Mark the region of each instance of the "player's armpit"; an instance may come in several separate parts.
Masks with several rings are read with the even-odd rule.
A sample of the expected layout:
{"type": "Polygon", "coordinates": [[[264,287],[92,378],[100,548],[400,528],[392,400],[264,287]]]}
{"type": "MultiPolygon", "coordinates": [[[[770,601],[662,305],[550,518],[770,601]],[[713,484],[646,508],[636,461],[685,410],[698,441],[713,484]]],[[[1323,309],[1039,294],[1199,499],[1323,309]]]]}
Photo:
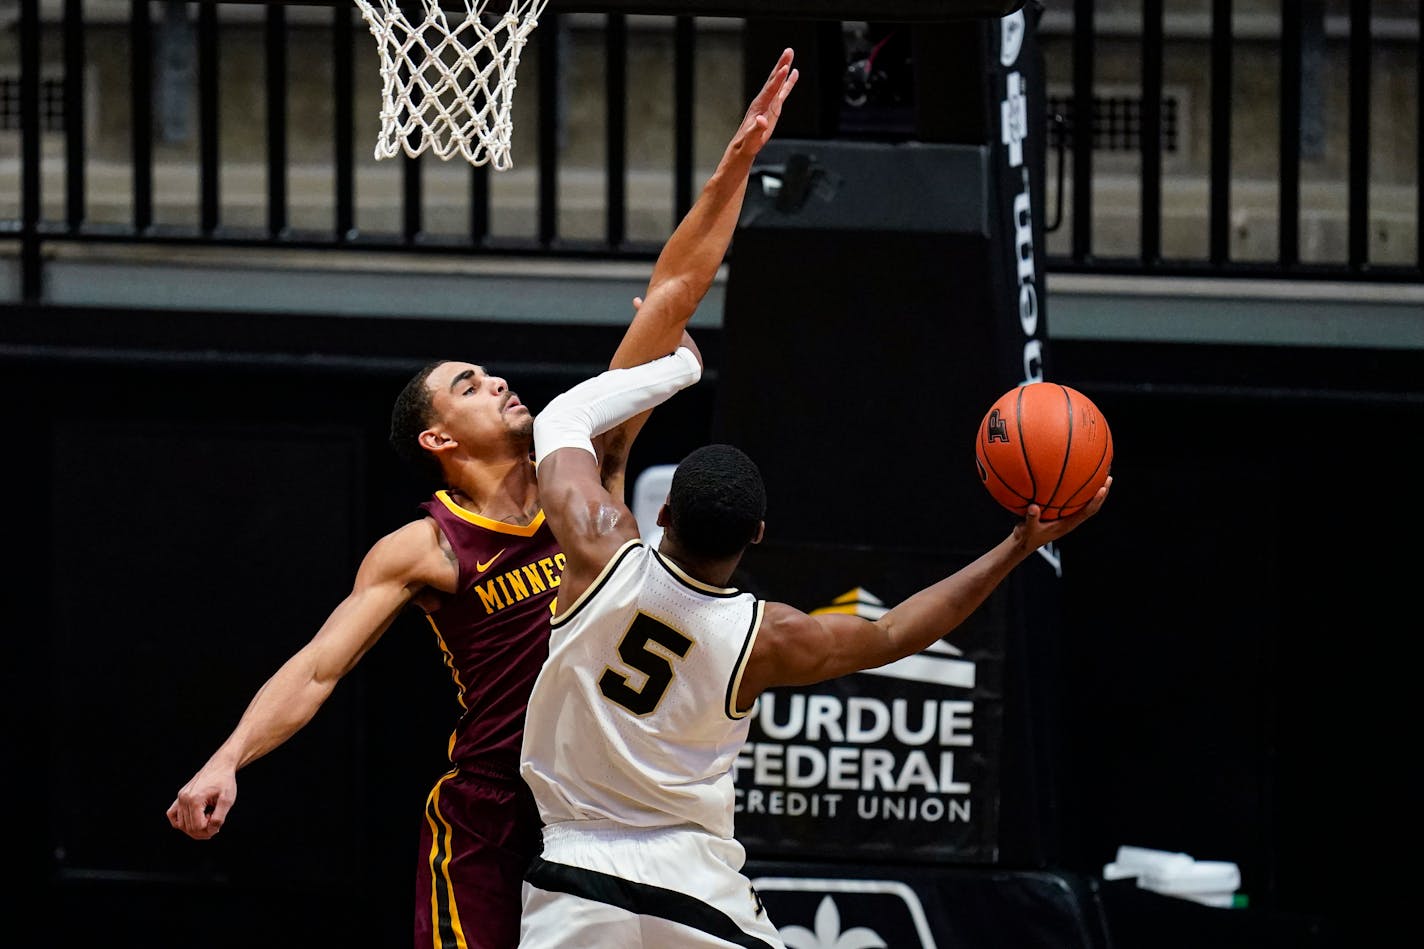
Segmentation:
{"type": "Polygon", "coordinates": [[[435,519],[427,517],[407,524],[384,536],[371,547],[358,569],[354,589],[359,590],[365,585],[393,581],[409,588],[413,596],[421,588],[430,586],[447,593],[453,593],[458,586],[459,572],[458,562],[435,519]]]}
{"type": "Polygon", "coordinates": [[[883,651],[884,633],[878,626],[862,618],[845,614],[808,615],[784,603],[768,601],[739,692],[739,707],[745,707],[765,689],[778,686],[814,684],[876,664],[873,657],[883,651]]]}

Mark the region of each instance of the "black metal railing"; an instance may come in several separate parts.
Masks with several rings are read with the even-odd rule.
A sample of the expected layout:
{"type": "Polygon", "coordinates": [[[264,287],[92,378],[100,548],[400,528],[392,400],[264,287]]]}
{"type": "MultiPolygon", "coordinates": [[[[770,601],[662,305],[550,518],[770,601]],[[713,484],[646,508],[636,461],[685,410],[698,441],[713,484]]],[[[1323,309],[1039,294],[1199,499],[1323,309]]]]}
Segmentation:
{"type": "MultiPolygon", "coordinates": [[[[155,29],[150,0],[131,0],[128,6],[128,212],[126,221],[92,221],[88,210],[96,189],[87,172],[101,130],[87,120],[86,71],[92,67],[83,0],[57,0],[58,14],[44,22],[41,0],[20,0],[16,39],[20,89],[16,218],[0,221],[0,233],[18,238],[22,297],[41,300],[45,246],[58,241],[477,253],[648,260],[692,202],[698,175],[695,135],[699,36],[692,15],[665,16],[670,46],[670,160],[659,172],[670,191],[665,233],[630,239],[630,22],[623,12],[606,12],[590,28],[601,32],[601,126],[602,222],[596,233],[569,234],[561,227],[561,140],[566,122],[559,11],[546,12],[532,40],[538,101],[520,118],[534,129],[533,160],[521,159],[533,172],[534,223],[528,233],[494,233],[495,189],[487,166],[468,169],[468,219],[462,232],[434,231],[425,217],[429,168],[423,159],[401,158],[398,223],[384,230],[360,226],[357,194],[358,44],[367,40],[349,0],[283,2],[195,0],[186,4],[193,31],[197,132],[193,162],[197,185],[191,225],[160,223],[155,211],[155,29]],[[226,10],[239,8],[260,19],[265,186],[260,226],[231,226],[224,219],[222,175],[228,155],[220,112],[226,107],[222,65],[226,10]],[[330,88],[329,228],[294,227],[291,203],[293,68],[290,43],[297,10],[324,25],[330,88]],[[42,113],[43,49],[59,59],[63,74],[63,149],[41,149],[47,121],[42,113]],[[61,214],[41,202],[45,162],[62,165],[64,201],[61,214]]],[[[1137,130],[1135,248],[1125,253],[1104,247],[1094,225],[1107,200],[1091,127],[1100,65],[1102,7],[1091,0],[1075,0],[1066,36],[1040,38],[1049,56],[1069,56],[1073,129],[1049,155],[1048,183],[1067,230],[1050,242],[1049,270],[1084,273],[1336,278],[1353,280],[1424,282],[1424,242],[1418,238],[1424,211],[1424,95],[1424,58],[1418,57],[1424,10],[1415,13],[1412,43],[1414,101],[1385,104],[1394,125],[1413,125],[1412,258],[1382,262],[1371,259],[1372,59],[1376,53],[1371,0],[1348,0],[1346,58],[1348,121],[1343,248],[1337,256],[1302,253],[1302,174],[1303,42],[1320,39],[1322,4],[1280,4],[1278,99],[1268,105],[1279,112],[1275,252],[1267,257],[1232,254],[1233,116],[1243,106],[1231,93],[1239,49],[1231,0],[1212,0],[1203,61],[1210,75],[1204,238],[1199,253],[1169,254],[1164,248],[1164,184],[1182,173],[1164,165],[1164,69],[1171,38],[1165,29],[1163,0],[1140,3],[1137,130]]]]}
{"type": "MultiPolygon", "coordinates": [[[[426,166],[422,159],[401,158],[401,205],[398,230],[373,230],[358,228],[355,54],[359,24],[350,0],[315,0],[301,4],[261,3],[266,154],[265,229],[233,227],[224,223],[220,184],[225,152],[220,134],[222,29],[219,7],[253,9],[251,0],[225,4],[207,0],[187,4],[195,9],[197,151],[194,157],[198,186],[194,226],[157,223],[155,211],[154,21],[148,0],[131,0],[128,25],[130,216],[126,223],[90,221],[86,206],[93,194],[86,186],[87,142],[85,82],[65,82],[64,156],[65,206],[62,219],[47,218],[42,211],[41,142],[39,103],[40,51],[45,44],[40,0],[21,0],[17,33],[21,98],[19,218],[0,222],[0,230],[20,236],[24,298],[39,300],[41,244],[62,241],[380,250],[652,259],[662,240],[630,240],[627,233],[628,17],[609,13],[603,23],[606,165],[605,224],[601,238],[571,238],[559,232],[560,51],[558,14],[546,12],[532,40],[537,55],[538,97],[535,105],[537,225],[533,235],[496,236],[490,230],[491,175],[487,166],[468,168],[469,222],[464,235],[429,233],[423,215],[426,166]],[[332,127],[331,158],[331,231],[292,228],[288,204],[289,140],[288,11],[298,6],[325,11],[329,26],[332,127]]],[[[667,234],[691,205],[694,191],[694,71],[697,49],[692,17],[670,17],[674,34],[675,155],[668,170],[672,195],[667,234]]],[[[83,77],[87,68],[82,0],[63,0],[63,16],[53,27],[61,33],[64,76],[83,77]]]]}
{"type": "MultiPolygon", "coordinates": [[[[1241,54],[1233,23],[1232,0],[1212,0],[1205,66],[1209,69],[1209,155],[1206,172],[1206,238],[1199,254],[1168,256],[1163,249],[1163,52],[1169,48],[1162,0],[1142,0],[1137,34],[1141,99],[1138,168],[1140,195],[1137,247],[1131,254],[1101,252],[1095,244],[1094,219],[1098,180],[1090,134],[1072,135],[1071,239],[1059,254],[1050,253],[1049,268],[1058,272],[1310,278],[1418,282],[1424,279],[1424,245],[1418,224],[1424,219],[1424,150],[1419,129],[1424,128],[1424,60],[1419,55],[1419,35],[1424,32],[1424,9],[1415,4],[1393,4],[1395,24],[1413,16],[1412,35],[1392,40],[1411,53],[1414,102],[1371,102],[1372,62],[1379,50],[1372,33],[1374,10],[1370,0],[1348,0],[1344,42],[1347,169],[1343,179],[1345,239],[1340,249],[1302,253],[1302,184],[1303,84],[1310,74],[1302,55],[1303,43],[1325,41],[1326,3],[1281,3],[1273,54],[1278,56],[1277,101],[1250,103],[1232,95],[1236,61],[1241,54]],[[1233,167],[1232,121],[1252,107],[1263,120],[1274,111],[1279,118],[1275,253],[1233,255],[1231,247],[1233,167]],[[1413,179],[1395,190],[1412,196],[1412,253],[1408,259],[1373,260],[1370,249],[1372,140],[1371,115],[1381,113],[1414,151],[1413,179]]],[[[1074,0],[1071,50],[1074,115],[1091,115],[1100,40],[1095,20],[1103,5],[1090,0],[1074,0]]],[[[1324,82],[1317,71],[1311,81],[1324,82]]]]}

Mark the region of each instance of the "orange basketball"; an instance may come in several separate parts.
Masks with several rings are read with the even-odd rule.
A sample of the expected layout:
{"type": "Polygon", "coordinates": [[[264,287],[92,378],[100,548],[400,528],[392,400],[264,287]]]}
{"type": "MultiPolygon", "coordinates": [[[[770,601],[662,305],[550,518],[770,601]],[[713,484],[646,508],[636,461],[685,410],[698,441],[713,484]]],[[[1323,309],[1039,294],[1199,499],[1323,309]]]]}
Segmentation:
{"type": "Polygon", "coordinates": [[[1056,383],[1036,382],[1020,385],[1003,394],[989,409],[979,427],[975,446],[976,464],[980,479],[993,498],[1014,514],[1023,516],[1031,503],[1040,504],[1042,520],[1051,520],[1074,514],[1088,503],[1108,478],[1113,458],[1113,439],[1106,419],[1090,399],[1077,390],[1056,383]]]}

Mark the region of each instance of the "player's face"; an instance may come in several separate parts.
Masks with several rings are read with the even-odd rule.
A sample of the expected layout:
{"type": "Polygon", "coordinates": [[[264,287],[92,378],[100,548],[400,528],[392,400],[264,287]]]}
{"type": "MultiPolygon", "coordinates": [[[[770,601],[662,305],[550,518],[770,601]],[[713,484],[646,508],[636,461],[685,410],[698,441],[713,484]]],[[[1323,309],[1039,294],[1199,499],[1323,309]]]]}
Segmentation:
{"type": "Polygon", "coordinates": [[[453,438],[472,447],[506,442],[512,439],[525,441],[532,436],[533,415],[510,389],[503,378],[489,373],[482,367],[474,364],[450,362],[437,367],[428,378],[432,403],[438,423],[453,438]]]}

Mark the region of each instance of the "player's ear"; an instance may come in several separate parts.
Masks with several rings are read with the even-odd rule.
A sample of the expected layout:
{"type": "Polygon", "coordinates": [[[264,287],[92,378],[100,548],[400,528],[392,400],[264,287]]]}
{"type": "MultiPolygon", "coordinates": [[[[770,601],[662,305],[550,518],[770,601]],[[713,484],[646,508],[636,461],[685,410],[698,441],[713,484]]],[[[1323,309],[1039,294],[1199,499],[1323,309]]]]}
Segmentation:
{"type": "Polygon", "coordinates": [[[750,544],[757,544],[761,542],[764,536],[765,526],[765,520],[759,522],[756,532],[750,542],[750,544]]]}
{"type": "Polygon", "coordinates": [[[423,448],[430,451],[438,451],[451,446],[455,444],[455,440],[446,433],[432,429],[426,429],[420,433],[417,439],[419,445],[423,448]]]}
{"type": "Polygon", "coordinates": [[[660,527],[667,527],[670,519],[668,504],[664,503],[659,507],[656,518],[656,524],[660,527]]]}

